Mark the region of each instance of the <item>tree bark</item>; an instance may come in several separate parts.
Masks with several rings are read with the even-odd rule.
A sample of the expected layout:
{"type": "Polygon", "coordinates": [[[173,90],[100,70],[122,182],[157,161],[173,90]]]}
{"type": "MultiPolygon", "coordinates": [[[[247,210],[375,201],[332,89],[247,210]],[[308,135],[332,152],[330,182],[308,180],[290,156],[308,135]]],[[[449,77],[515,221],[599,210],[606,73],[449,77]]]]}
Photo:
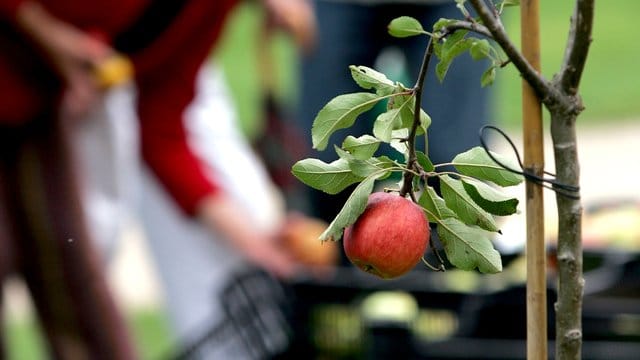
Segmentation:
{"type": "MultiPolygon", "coordinates": [[[[564,57],[560,71],[555,78],[554,85],[569,101],[569,106],[555,108],[550,106],[551,128],[557,181],[563,184],[575,186],[579,190],[579,163],[577,151],[576,121],[578,115],[584,108],[578,93],[580,83],[592,39],[591,35],[593,27],[595,0],[576,0],[564,57]]],[[[568,197],[559,192],[556,193],[558,217],[557,254],[558,266],[558,299],[556,303],[556,359],[580,359],[582,344],[582,304],[584,284],[582,250],[582,206],[579,191],[575,191],[568,197]]]]}
{"type": "Polygon", "coordinates": [[[593,27],[595,0],[575,0],[575,6],[571,21],[564,59],[559,72],[551,82],[544,79],[515,47],[508,37],[499,19],[497,11],[482,0],[469,0],[496,42],[500,45],[522,76],[532,87],[551,114],[551,133],[553,143],[557,182],[566,185],[574,186],[576,190],[557,189],[556,196],[558,219],[557,254],[558,266],[558,299],[555,306],[556,314],[556,359],[580,359],[582,343],[582,299],[584,284],[582,258],[582,238],[581,234],[582,206],[579,195],[579,165],[577,153],[576,120],[583,107],[578,90],[592,39],[591,34],[593,27]]]}
{"type": "MultiPolygon", "coordinates": [[[[584,284],[583,271],[581,230],[582,214],[582,205],[577,193],[571,193],[576,197],[568,197],[558,192],[556,198],[558,217],[557,258],[558,262],[558,298],[555,305],[556,315],[556,359],[581,359],[582,329],[581,317],[582,309],[582,299],[584,284]]],[[[575,124],[577,115],[558,112],[551,112],[551,131],[555,160],[556,180],[564,184],[579,186],[579,165],[577,151],[576,129],[575,124]]]]}

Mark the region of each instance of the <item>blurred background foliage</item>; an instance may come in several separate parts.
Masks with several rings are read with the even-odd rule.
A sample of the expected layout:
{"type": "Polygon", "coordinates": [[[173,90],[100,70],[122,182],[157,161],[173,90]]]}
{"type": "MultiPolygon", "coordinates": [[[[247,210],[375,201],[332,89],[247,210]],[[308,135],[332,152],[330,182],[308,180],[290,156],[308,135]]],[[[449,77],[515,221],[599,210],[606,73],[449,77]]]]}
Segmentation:
{"type": "MultiPolygon", "coordinates": [[[[598,2],[596,6],[595,25],[592,44],[581,88],[581,92],[586,108],[579,121],[583,124],[633,120],[640,114],[640,107],[636,102],[640,97],[637,63],[640,58],[640,47],[636,46],[636,41],[631,26],[634,17],[640,10],[640,2],[631,0],[621,0],[613,2],[598,2]]],[[[261,111],[262,78],[257,72],[263,54],[257,52],[261,29],[262,14],[257,4],[250,3],[240,6],[229,22],[220,50],[216,56],[226,70],[244,129],[250,138],[261,132],[261,111]]],[[[542,73],[550,79],[560,66],[568,33],[572,1],[541,1],[541,43],[542,73]]],[[[276,33],[268,50],[274,64],[277,97],[293,112],[296,101],[296,90],[298,54],[286,36],[276,33]]],[[[508,66],[498,73],[494,88],[494,119],[500,126],[517,127],[520,123],[520,78],[514,66],[508,66]]],[[[520,32],[519,21],[519,7],[505,9],[504,23],[513,41],[519,43],[520,32]]],[[[471,80],[469,86],[480,86],[479,81],[471,80]]],[[[348,77],[346,69],[335,69],[348,77]]],[[[414,79],[415,75],[408,74],[410,79],[414,79]]]]}

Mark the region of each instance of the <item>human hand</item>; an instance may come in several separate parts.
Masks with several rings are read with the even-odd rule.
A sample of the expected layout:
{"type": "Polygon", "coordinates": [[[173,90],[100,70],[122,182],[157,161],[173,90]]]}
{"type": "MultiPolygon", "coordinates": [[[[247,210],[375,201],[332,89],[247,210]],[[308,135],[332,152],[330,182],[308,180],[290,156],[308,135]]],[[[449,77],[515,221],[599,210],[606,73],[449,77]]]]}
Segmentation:
{"type": "Polygon", "coordinates": [[[329,224],[319,219],[294,211],[287,214],[287,216],[279,232],[279,236],[282,247],[297,261],[305,265],[310,275],[322,278],[331,276],[339,262],[340,252],[339,244],[333,241],[321,241],[320,236],[325,231],[329,224]]]}
{"type": "Polygon", "coordinates": [[[316,26],[316,19],[311,4],[309,0],[263,0],[267,12],[273,22],[277,25],[282,27],[291,33],[298,46],[305,51],[311,51],[315,44],[317,31],[316,26]]]}
{"type": "Polygon", "coordinates": [[[300,265],[287,253],[282,249],[272,236],[264,237],[253,237],[254,241],[241,244],[241,251],[250,262],[264,269],[270,273],[280,278],[293,278],[299,271],[300,265]]]}
{"type": "Polygon", "coordinates": [[[204,198],[200,203],[197,210],[197,216],[209,229],[221,233],[228,244],[240,252],[247,260],[278,277],[285,278],[291,278],[296,274],[299,265],[279,246],[276,235],[255,228],[247,218],[246,214],[237,202],[223,194],[216,194],[204,198]]]}
{"type": "Polygon", "coordinates": [[[98,39],[56,18],[50,14],[38,3],[34,1],[25,1],[18,9],[17,22],[42,50],[48,61],[64,81],[66,86],[63,96],[61,111],[66,115],[72,117],[79,117],[86,114],[99,97],[100,90],[94,75],[94,68],[114,54],[114,50],[98,39]]]}

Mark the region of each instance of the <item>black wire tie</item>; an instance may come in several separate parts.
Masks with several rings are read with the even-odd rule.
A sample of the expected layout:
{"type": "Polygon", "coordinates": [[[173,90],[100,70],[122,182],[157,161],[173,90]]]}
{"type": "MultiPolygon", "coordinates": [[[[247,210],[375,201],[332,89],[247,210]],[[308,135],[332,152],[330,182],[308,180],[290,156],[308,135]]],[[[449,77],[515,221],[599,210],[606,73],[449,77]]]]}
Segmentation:
{"type": "Polygon", "coordinates": [[[486,125],[480,128],[479,134],[480,142],[483,148],[489,157],[502,168],[510,172],[521,175],[527,180],[549,189],[561,195],[574,200],[580,199],[579,193],[580,189],[578,186],[562,183],[555,179],[555,174],[545,171],[543,173],[552,177],[550,178],[537,175],[529,171],[525,170],[519,153],[514,143],[504,131],[493,125],[486,125]],[[485,140],[485,130],[493,130],[499,133],[507,140],[514,152],[518,161],[521,170],[514,169],[500,162],[491,152],[485,140]]]}

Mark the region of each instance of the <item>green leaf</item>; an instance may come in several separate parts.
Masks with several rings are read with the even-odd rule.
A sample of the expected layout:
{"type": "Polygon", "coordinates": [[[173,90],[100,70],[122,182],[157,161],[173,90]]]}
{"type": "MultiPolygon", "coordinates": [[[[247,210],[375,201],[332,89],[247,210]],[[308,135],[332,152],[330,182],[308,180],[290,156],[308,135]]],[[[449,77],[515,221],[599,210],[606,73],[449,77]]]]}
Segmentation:
{"type": "MultiPolygon", "coordinates": [[[[420,128],[422,131],[417,133],[417,134],[421,134],[425,132],[431,124],[432,120],[431,118],[424,110],[420,109],[420,128]]],[[[412,113],[413,115],[413,110],[412,113]]]]}
{"type": "Polygon", "coordinates": [[[356,160],[355,159],[355,157],[350,153],[341,148],[336,145],[334,145],[334,149],[339,158],[344,160],[348,162],[356,160]]]}
{"type": "Polygon", "coordinates": [[[453,210],[464,223],[471,225],[476,225],[486,230],[491,231],[498,232],[499,229],[492,215],[484,210],[467,194],[461,181],[452,178],[448,175],[444,175],[440,177],[441,191],[447,207],[453,210]]]}
{"type": "Polygon", "coordinates": [[[383,171],[399,165],[387,156],[382,156],[380,157],[373,157],[369,159],[365,160],[356,160],[349,162],[350,168],[355,175],[363,177],[367,177],[375,173],[379,173],[381,174],[379,178],[381,179],[391,174],[391,171],[383,171]]]}
{"type": "Polygon", "coordinates": [[[371,109],[382,97],[375,94],[361,92],[341,95],[334,98],[321,109],[314,120],[312,128],[312,140],[314,149],[324,150],[328,144],[329,138],[335,131],[352,126],[358,116],[362,113],[371,109]]]}
{"type": "Polygon", "coordinates": [[[472,43],[469,51],[472,59],[476,60],[480,60],[489,57],[491,50],[491,46],[488,40],[484,39],[475,39],[472,43]]]}
{"type": "Polygon", "coordinates": [[[340,211],[324,232],[320,235],[320,240],[324,241],[329,240],[337,241],[341,238],[345,228],[353,224],[364,211],[368,200],[368,196],[371,194],[376,179],[382,175],[378,174],[373,174],[365,179],[356,187],[347,200],[340,211]]]}
{"type": "Polygon", "coordinates": [[[481,77],[481,87],[485,87],[493,84],[494,81],[496,76],[496,69],[497,69],[496,65],[493,65],[483,72],[482,76],[481,77]]]}
{"type": "Polygon", "coordinates": [[[350,185],[362,180],[363,178],[353,174],[348,162],[343,159],[339,159],[328,164],[318,159],[309,158],[299,161],[292,166],[292,173],[301,181],[311,187],[325,192],[329,194],[336,194],[340,192],[350,185]]]}
{"type": "MultiPolygon", "coordinates": [[[[401,95],[395,96],[389,101],[388,106],[389,109],[394,109],[399,108],[400,110],[399,116],[401,120],[401,125],[393,129],[403,128],[411,128],[414,122],[415,106],[415,94],[410,95],[401,95]]],[[[420,123],[416,134],[419,135],[423,134],[431,124],[431,118],[424,110],[420,109],[420,123]]]]}
{"type": "Polygon", "coordinates": [[[407,16],[402,16],[392,20],[388,26],[388,30],[389,34],[395,37],[401,38],[419,35],[428,34],[423,28],[419,21],[414,18],[407,16]]]}
{"type": "Polygon", "coordinates": [[[422,168],[425,172],[431,172],[435,170],[435,168],[433,164],[426,154],[424,152],[420,151],[416,151],[416,155],[418,163],[422,168]]]}
{"type": "Polygon", "coordinates": [[[392,131],[392,139],[389,145],[394,149],[404,155],[406,160],[408,157],[408,147],[406,139],[408,138],[409,134],[409,129],[405,128],[400,129],[392,131]]]}
{"type": "Polygon", "coordinates": [[[386,156],[376,157],[372,157],[362,160],[358,159],[348,152],[336,146],[335,145],[335,150],[339,157],[347,162],[350,169],[354,175],[362,178],[366,178],[374,173],[381,173],[381,178],[386,177],[391,174],[391,171],[383,171],[395,167],[399,167],[401,166],[386,156]]]}
{"type": "Polygon", "coordinates": [[[464,38],[469,32],[465,30],[458,30],[443,38],[439,42],[435,44],[434,48],[435,54],[438,58],[442,58],[446,56],[446,53],[450,51],[453,46],[460,41],[464,40],[464,38]]]}
{"type": "Polygon", "coordinates": [[[438,222],[437,231],[448,259],[453,265],[462,270],[472,270],[476,268],[483,273],[497,273],[502,271],[502,264],[500,255],[494,248],[489,238],[489,234],[481,229],[476,227],[469,226],[454,218],[445,218],[438,222]]]}
{"type": "Polygon", "coordinates": [[[435,222],[436,221],[451,217],[456,217],[456,214],[450,209],[446,205],[444,200],[439,196],[437,194],[433,188],[429,186],[427,186],[421,195],[418,201],[419,205],[428,211],[428,215],[431,221],[435,222]]]}
{"type": "Polygon", "coordinates": [[[465,37],[469,32],[466,30],[457,30],[450,34],[445,38],[442,41],[441,51],[443,51],[442,56],[444,56],[446,52],[448,52],[461,41],[465,39],[465,37]]]}
{"type": "Polygon", "coordinates": [[[457,22],[459,20],[453,19],[440,18],[439,20],[434,23],[433,28],[433,32],[435,33],[452,24],[457,22]]]}
{"type": "Polygon", "coordinates": [[[453,60],[458,56],[462,54],[470,48],[474,40],[463,38],[457,34],[466,34],[467,31],[458,30],[452,35],[445,39],[445,42],[440,49],[440,54],[439,56],[440,60],[436,66],[436,74],[441,83],[442,82],[453,60]]]}
{"type": "MultiPolygon", "coordinates": [[[[511,186],[519,184],[523,181],[523,176],[506,170],[492,160],[482,147],[475,147],[465,152],[457,155],[452,161],[456,169],[462,174],[483,180],[492,182],[501,186],[511,186]]],[[[520,166],[514,161],[491,151],[492,155],[500,162],[513,169],[516,169],[520,166]]]]}
{"type": "Polygon", "coordinates": [[[401,108],[395,108],[386,111],[378,116],[374,122],[373,129],[373,133],[375,137],[387,143],[391,141],[393,130],[398,128],[402,125],[401,112],[401,108]]]}
{"type": "Polygon", "coordinates": [[[381,141],[378,139],[370,135],[364,135],[357,138],[350,135],[343,141],[342,148],[352,154],[355,158],[360,160],[364,160],[368,159],[373,156],[378,149],[380,145],[381,141]]]}
{"type": "Polygon", "coordinates": [[[468,195],[484,210],[492,214],[500,216],[506,216],[516,213],[519,200],[511,196],[504,194],[495,188],[490,186],[485,183],[479,181],[467,179],[462,179],[463,186],[468,195]]]}
{"type": "Polygon", "coordinates": [[[375,89],[378,95],[388,95],[394,93],[396,85],[383,74],[375,70],[365,66],[359,66],[351,65],[349,67],[353,79],[359,86],[365,89],[375,89]]]}
{"type": "Polygon", "coordinates": [[[410,128],[413,122],[413,112],[415,105],[415,95],[414,94],[410,95],[398,95],[392,98],[388,103],[388,109],[400,109],[400,119],[399,124],[397,128],[405,127],[410,128]]]}
{"type": "Polygon", "coordinates": [[[500,3],[501,6],[519,6],[520,4],[520,0],[505,0],[500,3]]]}
{"type": "MultiPolygon", "coordinates": [[[[416,96],[412,95],[406,105],[402,107],[402,127],[411,128],[413,124],[414,120],[415,108],[415,97],[416,96]]],[[[431,118],[424,110],[420,109],[420,122],[419,126],[417,130],[417,135],[423,134],[431,124],[431,118]]]]}

